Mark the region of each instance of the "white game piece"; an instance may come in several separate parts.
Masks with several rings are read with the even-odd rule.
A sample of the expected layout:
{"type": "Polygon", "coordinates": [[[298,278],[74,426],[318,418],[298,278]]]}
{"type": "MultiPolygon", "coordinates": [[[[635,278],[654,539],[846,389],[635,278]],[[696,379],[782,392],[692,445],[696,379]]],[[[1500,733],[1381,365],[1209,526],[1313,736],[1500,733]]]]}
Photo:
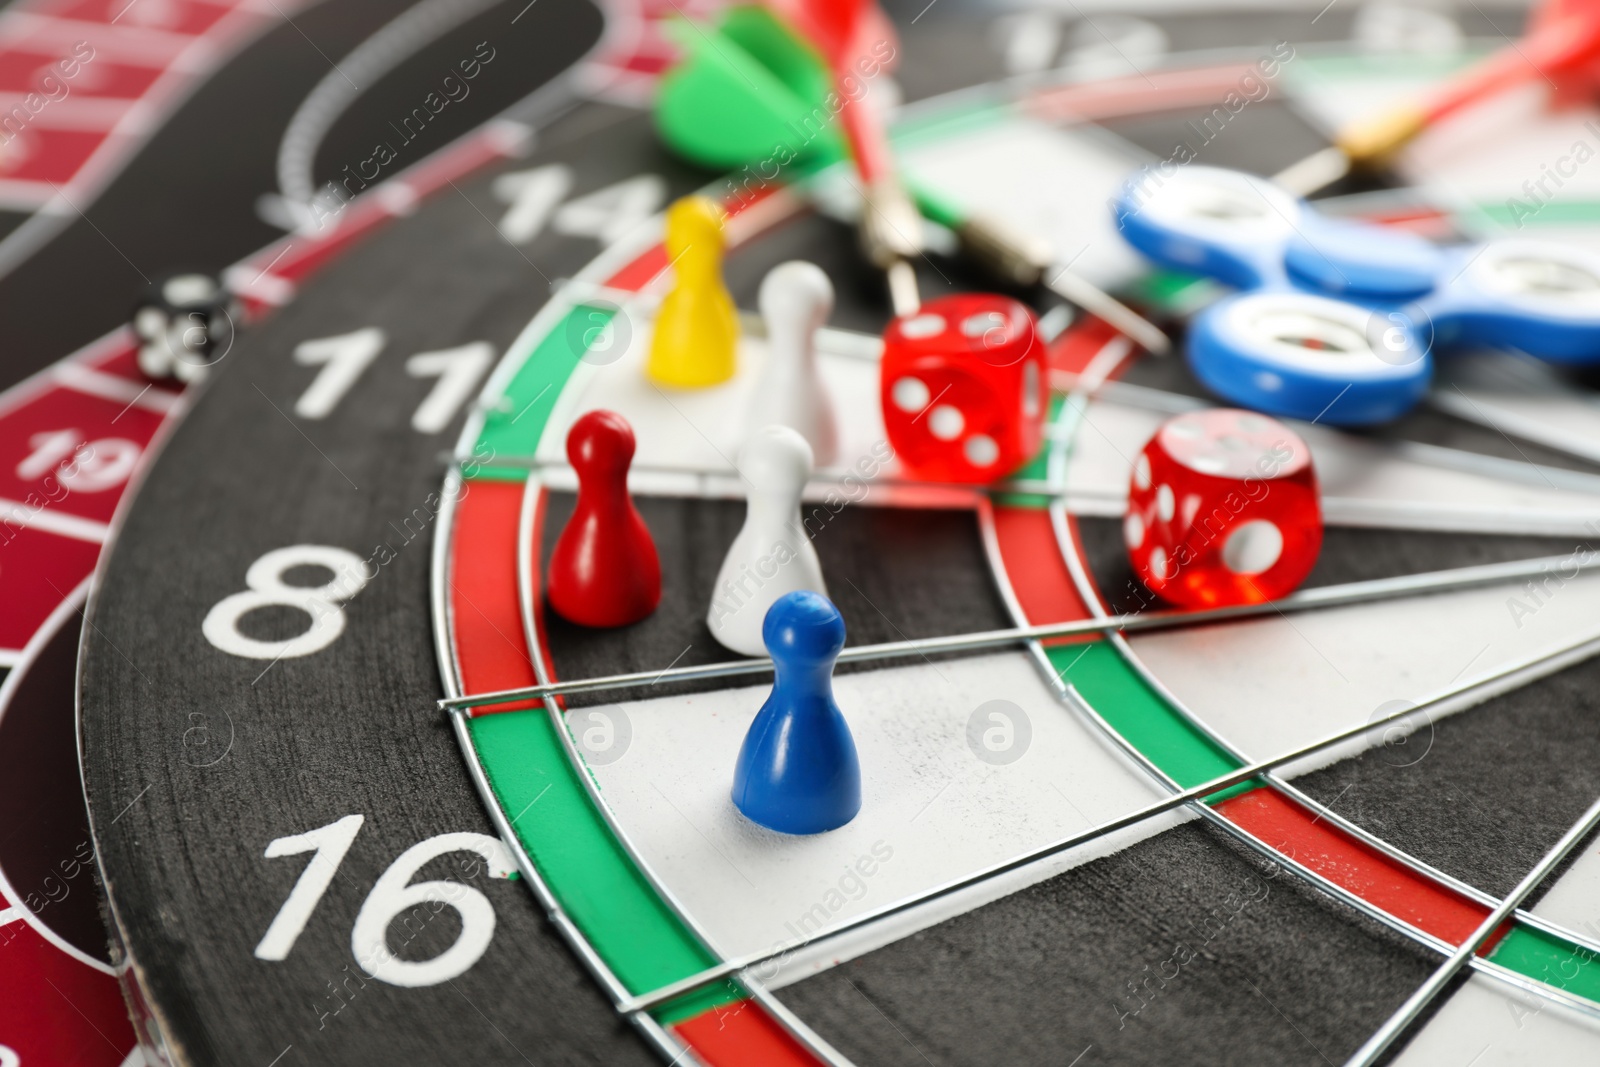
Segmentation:
{"type": "Polygon", "coordinates": [[[729,550],[718,574],[706,621],[719,643],[747,657],[766,654],[761,629],[768,609],[779,598],[792,591],[807,590],[826,595],[820,563],[800,518],[800,497],[812,469],[812,450],[803,436],[787,426],[769,425],[756,432],[741,451],[739,469],[747,485],[747,513],[744,525],[729,550]]]}
{"type": "Polygon", "coordinates": [[[826,274],[816,265],[803,261],[790,261],[773,268],[762,281],[758,303],[767,328],[767,359],[752,396],[746,423],[748,441],[768,425],[787,426],[799,432],[810,444],[816,466],[830,466],[837,456],[837,431],[833,406],[818,370],[814,334],[825,324],[833,308],[834,290],[826,274]]]}

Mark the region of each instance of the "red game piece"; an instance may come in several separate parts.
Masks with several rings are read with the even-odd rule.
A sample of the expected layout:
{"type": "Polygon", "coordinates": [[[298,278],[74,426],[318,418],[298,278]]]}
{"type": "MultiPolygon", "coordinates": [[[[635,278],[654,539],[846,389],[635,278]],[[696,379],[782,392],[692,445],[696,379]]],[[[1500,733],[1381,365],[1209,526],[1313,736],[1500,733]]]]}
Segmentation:
{"type": "Polygon", "coordinates": [[[987,484],[1031,459],[1041,446],[1045,421],[1045,346],[1039,338],[1032,313],[1016,300],[994,294],[960,294],[928,302],[915,314],[895,319],[885,332],[880,382],[882,410],[888,438],[902,464],[915,476],[940,481],[987,484]]]}
{"type": "Polygon", "coordinates": [[[634,433],[625,419],[612,411],[594,410],[577,419],[567,437],[567,455],[580,483],[576,508],[557,541],[549,563],[547,591],[550,606],[566,620],[589,627],[616,627],[639,621],[655,610],[662,592],[659,560],[650,532],[632,502],[627,489],[627,473],[636,448],[634,433]]]}
{"type": "Polygon", "coordinates": [[[1179,415],[1163,424],[1135,461],[1123,531],[1132,567],[1151,590],[1178,605],[1199,608],[1262,602],[1291,593],[1311,571],[1319,554],[1323,525],[1310,449],[1292,430],[1267,416],[1235,409],[1213,409],[1179,415]]]}

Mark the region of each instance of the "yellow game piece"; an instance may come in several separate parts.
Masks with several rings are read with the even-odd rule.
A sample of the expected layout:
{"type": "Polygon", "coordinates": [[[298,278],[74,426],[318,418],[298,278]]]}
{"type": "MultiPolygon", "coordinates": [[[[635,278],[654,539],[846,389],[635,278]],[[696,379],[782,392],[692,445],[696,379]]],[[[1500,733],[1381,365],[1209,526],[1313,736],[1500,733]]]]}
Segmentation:
{"type": "Polygon", "coordinates": [[[674,286],[663,301],[656,319],[646,374],[659,385],[676,388],[703,388],[729,380],[735,372],[738,325],[736,308],[722,280],[721,267],[723,247],[721,211],[714,202],[702,196],[689,196],[675,202],[667,211],[665,246],[674,271],[674,286]]]}

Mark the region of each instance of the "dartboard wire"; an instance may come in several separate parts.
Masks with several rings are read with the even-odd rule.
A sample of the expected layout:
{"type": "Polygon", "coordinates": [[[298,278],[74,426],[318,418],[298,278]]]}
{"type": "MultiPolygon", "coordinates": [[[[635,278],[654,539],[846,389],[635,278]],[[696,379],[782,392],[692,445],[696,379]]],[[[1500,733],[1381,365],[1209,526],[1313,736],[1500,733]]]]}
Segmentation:
{"type": "MultiPolygon", "coordinates": [[[[1305,590],[1276,601],[1199,610],[1172,609],[848,647],[840,654],[839,663],[856,663],[939,654],[962,654],[988,652],[1041,640],[1121,631],[1136,632],[1159,631],[1235,622],[1278,613],[1296,613],[1495,585],[1548,574],[1559,565],[1569,565],[1563,576],[1569,578],[1600,569],[1600,550],[1585,560],[1568,555],[1471,566],[1442,571],[1360,581],[1305,590]]],[[[640,671],[448,697],[437,701],[439,709],[451,714],[469,713],[478,708],[557,696],[650,686],[658,684],[764,674],[773,670],[770,657],[754,657],[707,664],[640,671]]]]}
{"type": "MultiPolygon", "coordinates": [[[[1445,390],[1431,390],[1427,397],[1427,403],[1445,414],[1474,423],[1543,447],[1562,452],[1590,463],[1600,465],[1600,444],[1585,445],[1571,440],[1559,431],[1534,419],[1498,407],[1492,403],[1470,399],[1457,388],[1458,399],[1445,390]],[[1488,415],[1491,410],[1495,416],[1492,420],[1488,415]]],[[[1563,398],[1593,405],[1594,395],[1585,394],[1553,379],[1543,385],[1556,388],[1563,398]]]]}
{"type": "MultiPolygon", "coordinates": [[[[1304,792],[1274,771],[1261,775],[1262,779],[1328,823],[1401,864],[1485,906],[1492,907],[1500,902],[1494,896],[1411,855],[1356,824],[1304,792]]],[[[1107,635],[1123,659],[1155,693],[1195,731],[1240,763],[1247,762],[1249,757],[1214,730],[1155,676],[1120,631],[1107,631],[1107,635]]],[[[1067,514],[1052,512],[1052,525],[1059,548],[1080,598],[1097,618],[1111,619],[1087,575],[1080,552],[1067,523],[1067,514]]],[[[1578,933],[1564,929],[1528,912],[1518,911],[1517,918],[1532,927],[1558,936],[1600,955],[1600,942],[1578,933]]],[[[1586,637],[1575,647],[1581,647],[1595,640],[1595,634],[1586,637]]]]}
{"type": "MultiPolygon", "coordinates": [[[[1506,484],[1520,484],[1600,496],[1600,475],[1585,471],[1568,470],[1404,439],[1378,443],[1357,439],[1390,450],[1396,457],[1443,469],[1464,472],[1506,484]]],[[[1459,510],[1431,507],[1420,502],[1330,497],[1323,502],[1329,517],[1344,516],[1344,524],[1371,526],[1375,519],[1389,519],[1399,528],[1430,528],[1444,522],[1447,527],[1463,525],[1459,510]],[[1444,521],[1450,516],[1457,516],[1454,524],[1444,521]]],[[[1203,399],[1132,384],[1110,381],[1094,391],[1093,398],[1169,414],[1206,409],[1214,406],[1203,399]]],[[[1049,479],[1007,479],[987,487],[988,491],[1073,496],[1078,506],[1115,507],[1120,502],[1066,489],[1065,483],[1049,479]]],[[[647,314],[658,298],[603,287],[570,283],[561,289],[580,304],[605,299],[647,314]]],[[[867,347],[882,348],[877,337],[832,329],[819,338],[819,351],[847,358],[870,359],[867,347]]],[[[940,489],[970,497],[982,491],[969,485],[885,478],[872,483],[893,488],[940,489]]],[[[640,474],[691,475],[706,479],[737,477],[733,470],[696,470],[636,463],[631,470],[640,474]]],[[[499,458],[500,466],[556,471],[571,470],[564,462],[528,455],[499,458]]],[[[831,485],[848,476],[848,470],[826,470],[815,473],[810,482],[831,485]]],[[[1052,380],[1073,390],[1080,376],[1055,371],[1052,380]]],[[[1523,518],[1525,509],[1512,509],[1508,514],[1523,518]]],[[[472,462],[472,457],[461,455],[456,462],[472,462]]],[[[743,316],[747,320],[761,321],[755,316],[743,316]]],[[[1087,417],[1074,409],[1073,416],[1087,417]]],[[[1060,422],[1052,430],[1060,433],[1060,422]]]]}
{"type": "MultiPolygon", "coordinates": [[[[1460,471],[1508,485],[1525,485],[1596,495],[1595,517],[1580,525],[1584,512],[1521,508],[1466,510],[1458,505],[1364,497],[1322,497],[1324,522],[1330,526],[1497,534],[1549,533],[1551,526],[1566,523],[1563,531],[1576,535],[1600,530],[1600,476],[1586,472],[1529,465],[1513,460],[1411,441],[1384,442],[1396,457],[1443,469],[1460,471]]],[[[943,494],[958,506],[971,507],[978,496],[1000,493],[1063,497],[1073,513],[1119,517],[1125,509],[1125,495],[1066,486],[1047,478],[1006,478],[982,487],[891,476],[871,479],[870,485],[894,492],[912,492],[920,495],[943,494]]],[[[669,466],[635,462],[630,468],[631,475],[659,478],[691,478],[699,480],[701,495],[743,496],[737,472],[731,465],[722,468],[669,466]]],[[[523,455],[496,458],[495,466],[543,472],[551,487],[571,487],[577,479],[569,464],[560,460],[523,455]],[[552,475],[566,478],[563,486],[550,479],[552,475]]],[[[850,468],[826,468],[813,473],[807,485],[814,488],[849,484],[850,468]]],[[[474,457],[452,456],[445,461],[467,466],[481,461],[474,457]]],[[[1146,401],[1147,395],[1117,393],[1115,397],[1133,396],[1146,401]]],[[[1203,403],[1183,410],[1203,410],[1203,403]]]]}
{"type": "MultiPolygon", "coordinates": [[[[992,882],[997,878],[1175,810],[1187,804],[1260,777],[1262,773],[1308,759],[1411,716],[1427,713],[1493,685],[1504,677],[1566,654],[1564,650],[1541,653],[1522,662],[1503,666],[1442,690],[1410,707],[1335,731],[1317,740],[1223,774],[1088,829],[1045,844],[873,910],[840,921],[828,930],[738,958],[629,999],[623,1010],[636,1011],[648,1009],[741,971],[793,955],[801,950],[820,952],[844,935],[969,888],[992,882]]],[[[1592,1003],[1573,1001],[1578,1010],[1593,1010],[1592,1003]]],[[[1553,989],[1545,995],[1563,999],[1553,989]]],[[[1586,653],[1600,647],[1598,639],[1586,653]]]]}
{"type": "MultiPolygon", "coordinates": [[[[1600,496],[1600,474],[1554,467],[1401,438],[1381,441],[1400,457],[1439,468],[1477,474],[1503,483],[1531,485],[1600,496]]],[[[1206,400],[1138,384],[1110,381],[1094,390],[1091,398],[1170,415],[1212,409],[1218,406],[1206,400]]],[[[1077,377],[1068,372],[1052,372],[1052,384],[1077,390],[1077,377]]],[[[1564,450],[1568,455],[1593,463],[1598,457],[1585,455],[1580,450],[1564,450]]],[[[1371,443],[1369,439],[1346,434],[1331,427],[1322,427],[1354,440],[1371,443]]],[[[1488,423],[1474,423],[1493,429],[1488,423]]]]}
{"type": "MultiPolygon", "coordinates": [[[[464,718],[456,717],[452,726],[474,786],[498,836],[512,852],[521,873],[553,927],[600,986],[614,1006],[669,1063],[689,1067],[705,1067],[690,1047],[664,1028],[649,1012],[622,1012],[621,1007],[630,999],[631,993],[560,904],[498,802],[464,718]]],[[[468,489],[459,472],[451,471],[446,477],[436,535],[432,549],[430,584],[432,617],[441,683],[447,693],[460,691],[461,670],[455,647],[453,610],[447,588],[458,501],[468,489]]]]}
{"type": "MultiPolygon", "coordinates": [[[[538,330],[540,318],[554,319],[570,310],[572,293],[558,292],[513,345],[513,351],[520,347],[525,354],[522,360],[503,360],[481,394],[481,401],[464,429],[458,452],[462,452],[481,432],[489,410],[493,408],[494,400],[531,352],[533,345],[524,343],[548,332],[549,327],[538,330]]],[[[842,1066],[848,1062],[834,1049],[816,1035],[770,995],[753,975],[739,970],[727,969],[724,964],[724,976],[737,979],[753,998],[767,1007],[775,1019],[798,1041],[827,1062],[842,1066]]],[[[494,816],[497,827],[516,852],[520,866],[532,870],[535,866],[499,809],[465,725],[465,716],[454,716],[458,739],[467,753],[474,781],[494,816]]],[[[536,874],[530,883],[543,891],[540,895],[558,926],[579,945],[579,953],[589,962],[614,996],[620,984],[554,900],[536,874]],[[604,982],[607,975],[612,983],[604,982]]],[[[640,859],[637,850],[618,829],[616,821],[599,797],[595,797],[594,786],[579,763],[579,776],[585,778],[585,786],[624,847],[664,900],[678,912],[690,929],[694,929],[683,909],[663,890],[660,881],[640,859]]],[[[438,618],[447,602],[442,581],[435,581],[436,628],[449,624],[448,615],[438,618]]],[[[455,494],[452,489],[459,491],[460,471],[453,471],[447,486],[446,501],[453,501],[455,494]]],[[[576,755],[572,750],[570,736],[562,724],[557,724],[570,760],[576,755]]],[[[459,669],[453,665],[447,680],[453,690],[458,683],[459,669]]],[[[435,564],[436,574],[443,574],[446,556],[442,554],[435,564]]],[[[441,526],[441,543],[448,541],[450,526],[441,526]]],[[[454,649],[452,644],[445,662],[454,663],[454,649]]],[[[525,581],[522,597],[525,603],[530,598],[525,581]]],[[[641,1008],[628,1013],[636,1016],[649,1014],[641,1008]]],[[[714,959],[723,957],[708,945],[714,959]]],[[[533,649],[540,648],[535,640],[529,640],[533,649]]],[[[454,515],[452,506],[450,518],[453,527],[454,515]]],[[[554,704],[554,700],[547,700],[547,707],[554,704]]]]}
{"type": "MultiPolygon", "coordinates": [[[[541,701],[576,776],[582,781],[590,802],[635,868],[712,959],[724,962],[729,957],[651,864],[626,829],[603,793],[574,741],[559,700],[551,695],[541,701]]],[[[525,480],[519,516],[517,564],[518,599],[524,634],[535,674],[542,685],[552,682],[534,595],[534,576],[539,569],[538,514],[546,490],[536,475],[525,480]]],[[[805,1047],[831,1067],[855,1067],[851,1062],[784,1008],[772,1013],[776,1021],[805,1047]]],[[[737,974],[734,980],[764,1007],[776,1003],[752,974],[737,974]]]]}
{"type": "MultiPolygon", "coordinates": [[[[1306,867],[1200,801],[1191,805],[1198,813],[1274,863],[1286,866],[1327,893],[1412,939],[1447,954],[1454,948],[1450,943],[1405,922],[1306,867]]],[[[1293,786],[1274,771],[1266,771],[1256,778],[1317,814],[1319,819],[1335,826],[1429,881],[1440,884],[1492,909],[1501,900],[1436,869],[1356,825],[1293,786]]],[[[1187,725],[1241,764],[1249,759],[1208,726],[1156,679],[1118,633],[1107,634],[1123,659],[1187,725]]],[[[1120,735],[1051,665],[1040,649],[1039,662],[1053,686],[1073,708],[1092,720],[1098,729],[1107,732],[1134,759],[1169,790],[1178,788],[1177,783],[1120,735]]],[[[1519,922],[1553,936],[1593,954],[1600,955],[1600,942],[1520,909],[1513,916],[1519,922]]],[[[1553,672],[1600,651],[1600,632],[1560,651],[1578,655],[1559,656],[1548,664],[1553,672]]],[[[1062,549],[1080,596],[1093,612],[1101,611],[1093,591],[1080,584],[1081,564],[1075,554],[1062,549]]],[[[1059,520],[1052,511],[1058,542],[1068,541],[1071,533],[1063,532],[1065,512],[1059,520]]],[[[1585,1012],[1600,1019],[1600,1006],[1586,1000],[1573,1000],[1585,1012]]],[[[1547,671],[1525,678],[1528,683],[1546,675],[1547,671]]]]}
{"type": "Polygon", "coordinates": [[[759,1004],[788,1032],[814,1054],[833,1067],[855,1067],[854,1063],[813,1030],[794,1012],[774,995],[765,984],[746,972],[740,982],[749,990],[753,999],[759,1004]]]}
{"type": "MultiPolygon", "coordinates": [[[[1202,816],[1272,861],[1282,863],[1326,893],[1429,947],[1451,949],[1449,943],[1416,928],[1302,865],[1200,801],[1193,806],[1202,816]]],[[[1298,802],[1426,880],[1450,887],[1493,909],[1502,903],[1491,895],[1437,870],[1354,824],[1291,785],[1273,770],[1258,776],[1268,787],[1298,802]]],[[[1241,765],[1249,758],[1202,720],[1147,668],[1120,631],[1109,631],[1106,636],[1121,658],[1188,726],[1241,765]]],[[[1048,507],[1058,549],[1081,601],[1096,618],[1110,617],[1088,572],[1070,526],[1065,505],[1057,499],[1048,507]]],[[[1050,668],[1057,689],[1069,694],[1097,725],[1127,747],[1132,755],[1170,791],[1179,785],[1130,744],[1079,695],[1050,668]]],[[[1600,953],[1600,943],[1517,908],[1513,917],[1591,953],[1600,953]]],[[[1052,443],[1064,471],[1070,451],[1071,438],[1058,438],[1052,443]]],[[[1600,1004],[1581,999],[1581,1011],[1600,1019],[1600,1004]]],[[[1587,635],[1567,650],[1595,645],[1595,635],[1587,635]]],[[[1552,671],[1565,665],[1559,658],[1549,663],[1552,671]]],[[[1520,680],[1524,685],[1545,675],[1541,673],[1520,680]]],[[[1003,565],[996,556],[991,562],[1004,575],[1003,565]]],[[[1049,669],[1041,647],[1040,662],[1049,669]]]]}
{"type": "Polygon", "coordinates": [[[1477,958],[1476,953],[1506,919],[1561,863],[1600,823],[1600,799],[1596,799],[1585,813],[1527,874],[1503,901],[1398,1010],[1347,1062],[1347,1067],[1369,1067],[1393,1044],[1461,970],[1477,958]]]}
{"type": "Polygon", "coordinates": [[[669,1067],[709,1067],[696,1053],[694,1047],[662,1025],[650,1012],[628,1014],[624,1016],[652,1043],[667,1062],[669,1067]]]}

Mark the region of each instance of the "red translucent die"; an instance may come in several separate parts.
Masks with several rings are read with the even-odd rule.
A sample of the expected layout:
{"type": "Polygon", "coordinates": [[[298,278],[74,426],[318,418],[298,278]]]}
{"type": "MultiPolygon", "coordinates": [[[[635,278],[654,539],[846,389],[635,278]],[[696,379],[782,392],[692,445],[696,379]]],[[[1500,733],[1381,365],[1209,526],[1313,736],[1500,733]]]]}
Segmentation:
{"type": "Polygon", "coordinates": [[[901,463],[913,476],[938,481],[986,483],[1004,476],[1033,457],[1042,443],[1045,419],[1046,352],[1031,311],[1016,300],[993,294],[961,294],[930,301],[915,314],[895,319],[886,330],[880,376],[881,403],[888,439],[901,463]]]}
{"type": "Polygon", "coordinates": [[[1312,570],[1320,550],[1323,526],[1316,478],[1308,446],[1291,430],[1267,416],[1235,409],[1215,409],[1179,415],[1163,424],[1135,461],[1123,534],[1133,569],[1152,591],[1177,605],[1198,608],[1254,603],[1278,598],[1294,590],[1312,570]]]}

